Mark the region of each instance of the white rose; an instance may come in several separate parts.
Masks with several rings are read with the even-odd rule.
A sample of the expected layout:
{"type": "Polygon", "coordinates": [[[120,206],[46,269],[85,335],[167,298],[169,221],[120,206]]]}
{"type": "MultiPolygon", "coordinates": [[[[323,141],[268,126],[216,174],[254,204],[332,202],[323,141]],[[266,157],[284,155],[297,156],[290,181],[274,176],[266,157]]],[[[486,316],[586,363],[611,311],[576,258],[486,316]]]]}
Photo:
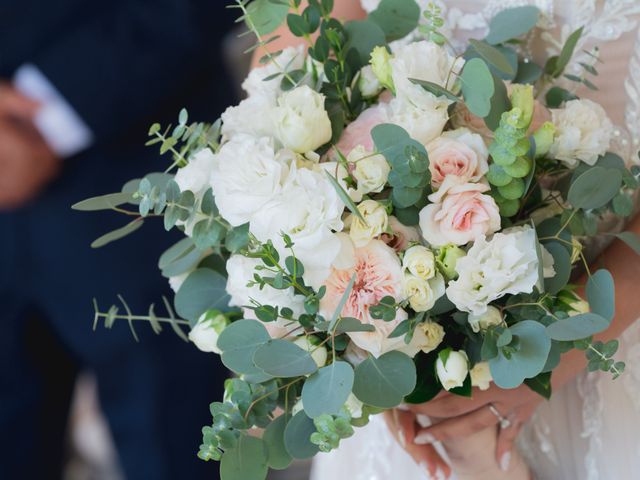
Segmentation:
{"type": "Polygon", "coordinates": [[[238,226],[249,222],[264,204],[276,196],[282,190],[282,183],[289,171],[289,167],[284,159],[289,158],[285,151],[277,155],[269,138],[263,138],[257,139],[249,135],[239,134],[223,145],[216,156],[215,164],[211,177],[215,202],[222,216],[233,226],[238,226]]]}
{"type": "Polygon", "coordinates": [[[488,362],[479,362],[470,370],[470,374],[472,385],[473,387],[477,387],[481,390],[486,390],[490,388],[490,384],[492,380],[493,380],[488,362]]]}
{"type": "Polygon", "coordinates": [[[181,191],[189,191],[193,192],[196,198],[200,197],[211,187],[210,180],[216,164],[216,156],[210,149],[206,148],[201,150],[191,157],[186,165],[177,171],[174,179],[181,191]]]}
{"type": "Polygon", "coordinates": [[[224,139],[232,139],[235,135],[242,134],[246,134],[259,137],[273,137],[275,132],[274,113],[276,106],[275,101],[263,96],[254,96],[242,100],[238,105],[230,106],[222,113],[221,118],[222,122],[221,131],[224,139]]]}
{"type": "Polygon", "coordinates": [[[358,191],[362,194],[367,194],[373,192],[377,193],[383,190],[388,178],[391,169],[384,156],[366,151],[364,147],[360,145],[353,149],[347,157],[347,161],[354,166],[352,174],[357,181],[358,191]]]}
{"type": "Polygon", "coordinates": [[[302,168],[292,170],[291,174],[283,186],[281,193],[264,205],[251,221],[250,230],[260,242],[271,240],[283,259],[290,254],[280,236],[281,232],[288,234],[294,243],[295,256],[304,264],[304,281],[316,289],[329,274],[329,269],[340,251],[341,243],[335,233],[343,230],[342,216],[344,209],[344,204],[327,178],[325,172],[318,172],[302,168]]]}
{"type": "Polygon", "coordinates": [[[299,153],[305,153],[314,150],[330,141],[332,135],[330,119],[324,107],[324,95],[318,93],[304,85],[282,94],[278,100],[278,106],[274,111],[274,118],[276,125],[277,137],[285,147],[299,153]]]}
{"type": "Polygon", "coordinates": [[[301,336],[300,338],[296,339],[293,343],[309,353],[319,369],[325,365],[328,357],[328,353],[326,347],[323,345],[319,345],[319,341],[315,337],[311,336],[301,336]]]}
{"type": "Polygon", "coordinates": [[[427,144],[441,135],[448,120],[448,114],[446,106],[439,106],[430,101],[426,101],[422,103],[416,103],[402,97],[395,97],[389,104],[389,122],[400,126],[407,131],[409,135],[423,145],[427,144]]]}
{"type": "Polygon", "coordinates": [[[210,311],[201,315],[196,324],[191,330],[188,335],[189,340],[195,344],[198,349],[204,352],[210,352],[220,354],[222,353],[217,344],[219,336],[229,323],[226,317],[217,311],[210,311]]]}
{"type": "Polygon", "coordinates": [[[352,214],[349,216],[350,228],[349,234],[356,247],[361,247],[367,244],[371,240],[387,232],[389,223],[389,218],[386,210],[384,206],[378,202],[373,200],[365,200],[358,205],[357,208],[361,215],[364,221],[352,214]]]}
{"type": "Polygon", "coordinates": [[[605,110],[598,104],[587,99],[567,101],[564,108],[552,110],[553,123],[556,127],[556,135],[548,155],[564,162],[570,167],[574,167],[581,161],[591,165],[595,164],[599,156],[604,154],[609,148],[613,131],[613,124],[606,114],[605,110]]]}
{"type": "Polygon", "coordinates": [[[374,97],[379,94],[383,87],[375,74],[371,65],[367,65],[360,70],[360,75],[358,83],[359,89],[362,94],[363,98],[370,98],[374,97]]]}
{"type": "Polygon", "coordinates": [[[428,321],[417,325],[409,346],[410,352],[407,352],[402,349],[399,349],[412,356],[415,355],[416,351],[421,351],[425,353],[428,353],[436,349],[443,341],[445,333],[443,328],[439,323],[428,321]]]}
{"type": "Polygon", "coordinates": [[[465,256],[457,261],[456,270],[459,275],[458,279],[450,282],[446,292],[448,297],[459,310],[481,315],[486,311],[489,303],[507,294],[530,293],[538,281],[538,260],[536,252],[536,236],[534,230],[529,226],[509,229],[495,234],[489,242],[482,236],[476,240],[465,256]]]}
{"type": "Polygon", "coordinates": [[[468,358],[465,351],[451,351],[445,364],[439,356],[436,362],[436,372],[439,379],[445,390],[463,386],[463,385],[468,373],[468,358]]]}
{"type": "Polygon", "coordinates": [[[413,275],[424,280],[428,280],[434,277],[436,273],[435,260],[435,254],[429,249],[420,245],[416,245],[406,250],[403,257],[402,264],[404,270],[408,271],[413,275]]]}
{"type": "Polygon", "coordinates": [[[424,312],[430,310],[438,299],[445,293],[445,284],[443,276],[438,274],[429,280],[424,280],[409,273],[406,273],[403,279],[403,294],[407,298],[412,309],[417,312],[424,312]]]}
{"type": "Polygon", "coordinates": [[[470,313],[468,316],[468,321],[473,331],[477,333],[485,330],[491,327],[503,324],[503,318],[499,309],[493,306],[489,305],[484,313],[477,315],[470,313]]]}

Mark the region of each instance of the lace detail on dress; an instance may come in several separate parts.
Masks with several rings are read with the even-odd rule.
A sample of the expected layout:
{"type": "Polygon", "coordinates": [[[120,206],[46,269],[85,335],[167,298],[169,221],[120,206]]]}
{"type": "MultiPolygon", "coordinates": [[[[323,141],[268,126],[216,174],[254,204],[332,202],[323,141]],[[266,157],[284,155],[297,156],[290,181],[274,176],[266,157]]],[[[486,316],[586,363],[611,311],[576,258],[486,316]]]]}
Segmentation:
{"type": "Polygon", "coordinates": [[[629,101],[625,113],[625,118],[627,129],[631,136],[631,140],[633,147],[633,152],[632,159],[637,162],[636,154],[640,148],[640,29],[637,33],[633,54],[629,63],[629,73],[625,83],[625,88],[629,101]]]}
{"type": "Polygon", "coordinates": [[[587,476],[586,480],[599,480],[600,476],[598,467],[597,460],[602,448],[602,441],[600,433],[602,429],[602,418],[604,405],[601,393],[600,382],[601,375],[597,372],[585,373],[578,377],[577,382],[578,391],[580,396],[583,400],[583,410],[582,414],[583,426],[582,437],[587,439],[589,444],[588,453],[584,459],[587,476]]]}

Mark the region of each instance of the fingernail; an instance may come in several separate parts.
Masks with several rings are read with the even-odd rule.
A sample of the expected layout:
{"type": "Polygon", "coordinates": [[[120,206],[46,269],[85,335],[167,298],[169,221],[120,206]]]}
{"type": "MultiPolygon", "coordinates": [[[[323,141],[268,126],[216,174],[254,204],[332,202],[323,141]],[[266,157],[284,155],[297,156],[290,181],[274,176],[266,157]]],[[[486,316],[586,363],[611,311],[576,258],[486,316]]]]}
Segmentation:
{"type": "Polygon", "coordinates": [[[511,458],[511,452],[505,452],[502,456],[500,460],[500,467],[503,471],[507,471],[508,470],[511,458]]]}
{"type": "Polygon", "coordinates": [[[428,463],[424,461],[419,464],[419,468],[423,470],[428,480],[432,480],[432,476],[431,475],[429,465],[427,464],[428,463]]]}
{"type": "Polygon", "coordinates": [[[415,437],[414,442],[417,445],[425,445],[434,443],[436,441],[434,436],[428,432],[424,432],[419,434],[415,437]]]}
{"type": "Polygon", "coordinates": [[[410,409],[408,405],[404,403],[400,403],[396,408],[399,410],[404,411],[410,411],[410,409]]]}
{"type": "Polygon", "coordinates": [[[431,426],[431,421],[429,417],[423,414],[417,414],[416,417],[417,422],[424,428],[431,426]]]}
{"type": "Polygon", "coordinates": [[[439,480],[446,480],[445,474],[444,473],[440,467],[438,467],[436,474],[436,479],[439,480]]]}
{"type": "Polygon", "coordinates": [[[406,447],[406,441],[405,437],[404,432],[403,430],[399,430],[398,433],[399,442],[403,449],[404,448],[406,447]]]}

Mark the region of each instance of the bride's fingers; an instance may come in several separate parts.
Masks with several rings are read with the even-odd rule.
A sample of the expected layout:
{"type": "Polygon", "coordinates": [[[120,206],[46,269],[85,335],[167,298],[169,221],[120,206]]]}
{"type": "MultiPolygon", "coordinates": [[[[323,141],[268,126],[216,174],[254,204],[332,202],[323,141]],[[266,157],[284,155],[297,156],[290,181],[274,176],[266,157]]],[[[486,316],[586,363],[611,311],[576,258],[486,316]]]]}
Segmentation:
{"type": "Polygon", "coordinates": [[[447,393],[423,404],[411,405],[409,407],[414,413],[425,415],[432,417],[445,418],[455,417],[466,414],[479,409],[485,405],[490,401],[485,391],[474,391],[473,397],[470,398],[447,393]]]}
{"type": "Polygon", "coordinates": [[[419,430],[416,434],[414,442],[419,445],[424,445],[465,437],[498,423],[498,419],[488,406],[479,409],[463,415],[446,419],[429,427],[419,430]]]}
{"type": "Polygon", "coordinates": [[[513,445],[521,428],[521,423],[515,421],[507,428],[503,428],[499,430],[498,434],[496,450],[496,459],[501,469],[506,471],[508,468],[514,446],[513,445]]]}

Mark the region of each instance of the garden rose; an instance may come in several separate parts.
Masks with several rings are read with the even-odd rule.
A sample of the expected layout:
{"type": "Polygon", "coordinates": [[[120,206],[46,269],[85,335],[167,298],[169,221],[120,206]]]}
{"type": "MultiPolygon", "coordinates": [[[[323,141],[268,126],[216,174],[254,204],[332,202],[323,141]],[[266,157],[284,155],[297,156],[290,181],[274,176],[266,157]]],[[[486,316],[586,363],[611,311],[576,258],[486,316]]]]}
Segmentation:
{"type": "Polygon", "coordinates": [[[403,281],[403,290],[404,296],[409,302],[412,309],[417,312],[425,312],[434,307],[436,301],[445,294],[445,285],[444,278],[439,273],[429,280],[425,280],[406,272],[403,281]]]}
{"type": "Polygon", "coordinates": [[[346,126],[335,148],[339,151],[347,158],[353,149],[360,146],[366,151],[374,151],[375,149],[371,135],[371,130],[377,125],[389,122],[389,116],[388,105],[384,103],[380,103],[363,111],[354,121],[346,126]]]}
{"type": "Polygon", "coordinates": [[[451,351],[447,359],[446,363],[441,360],[443,359],[439,356],[436,362],[436,372],[439,379],[445,390],[450,390],[453,388],[461,387],[463,385],[468,373],[468,357],[464,351],[451,351]]]}
{"type": "Polygon", "coordinates": [[[221,350],[217,346],[217,341],[219,336],[229,323],[228,319],[224,315],[218,311],[208,311],[201,315],[196,324],[190,331],[188,335],[189,340],[194,343],[200,351],[221,354],[221,350]]]}
{"type": "MultiPolygon", "coordinates": [[[[437,193],[428,196],[431,201],[440,201],[440,194],[445,193],[444,197],[440,203],[432,203],[423,208],[420,213],[420,226],[424,239],[434,246],[442,246],[447,244],[462,245],[474,240],[483,235],[487,235],[500,230],[501,220],[498,207],[493,198],[482,193],[491,189],[488,185],[468,183],[440,189],[437,193]]],[[[445,184],[452,178],[450,176],[445,184]]]]}
{"type": "Polygon", "coordinates": [[[397,252],[400,252],[405,250],[411,242],[418,242],[420,239],[420,235],[418,231],[415,227],[405,225],[394,216],[389,216],[389,228],[392,233],[385,233],[380,236],[383,241],[397,252]]]}
{"type": "Polygon", "coordinates": [[[461,183],[480,181],[488,170],[488,151],[481,136],[465,128],[461,128],[444,134],[431,142],[426,147],[430,161],[429,168],[432,176],[431,181],[433,187],[437,189],[441,186],[447,176],[457,177],[461,183]]]}
{"type": "Polygon", "coordinates": [[[362,194],[375,193],[381,192],[386,183],[391,169],[389,164],[383,156],[379,154],[372,154],[364,149],[361,145],[351,150],[347,158],[349,163],[352,168],[352,176],[356,179],[358,192],[362,194]]]}
{"type": "MultiPolygon", "coordinates": [[[[428,353],[436,349],[442,342],[445,335],[444,328],[438,323],[431,321],[427,321],[418,324],[414,332],[413,337],[409,346],[409,354],[415,349],[424,353],[428,353]]],[[[401,349],[400,351],[405,351],[401,349]]]]}
{"type": "Polygon", "coordinates": [[[373,200],[365,200],[356,207],[364,220],[353,214],[349,215],[349,234],[356,247],[361,247],[367,244],[371,240],[379,236],[388,230],[388,215],[384,206],[380,203],[373,200]]]}
{"type": "Polygon", "coordinates": [[[489,305],[484,313],[477,315],[470,313],[468,316],[468,321],[473,331],[477,333],[485,330],[491,327],[503,324],[504,320],[502,315],[499,309],[493,306],[489,305]]]}
{"type": "Polygon", "coordinates": [[[428,280],[434,277],[436,273],[434,252],[425,247],[420,245],[416,245],[406,250],[402,259],[403,270],[407,271],[414,276],[424,280],[428,280]]]}

